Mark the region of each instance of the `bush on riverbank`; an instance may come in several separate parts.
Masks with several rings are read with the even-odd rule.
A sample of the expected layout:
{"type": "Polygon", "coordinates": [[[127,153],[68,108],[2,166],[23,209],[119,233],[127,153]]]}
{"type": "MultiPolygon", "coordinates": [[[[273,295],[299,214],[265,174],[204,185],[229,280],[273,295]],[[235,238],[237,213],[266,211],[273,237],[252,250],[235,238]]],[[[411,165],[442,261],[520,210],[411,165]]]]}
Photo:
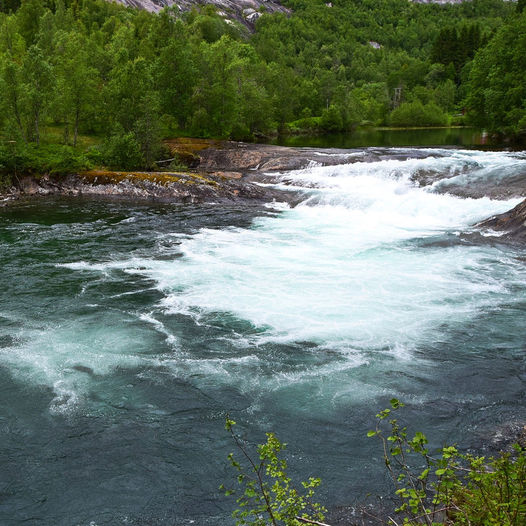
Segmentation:
{"type": "Polygon", "coordinates": [[[393,413],[405,405],[396,399],[391,399],[391,407],[378,412],[376,429],[367,434],[371,437],[379,437],[382,443],[384,462],[395,487],[395,493],[401,504],[396,510],[400,517],[399,522],[391,519],[389,524],[415,526],[421,524],[432,526],[524,526],[526,522],[526,453],[520,445],[514,445],[514,453],[502,453],[497,457],[488,458],[461,453],[455,446],[444,446],[434,456],[430,453],[426,436],[418,431],[411,437],[406,427],[393,417],[393,413]]]}
{"type": "Polygon", "coordinates": [[[32,174],[37,176],[46,174],[59,175],[65,175],[79,172],[91,168],[92,164],[88,157],[69,146],[63,145],[41,145],[9,142],[0,145],[0,176],[5,181],[10,180],[14,176],[32,174]]]}
{"type": "Polygon", "coordinates": [[[432,102],[425,104],[419,101],[403,103],[397,108],[392,111],[390,115],[389,122],[391,126],[402,127],[410,127],[415,126],[419,127],[436,126],[446,126],[448,123],[448,116],[436,104],[432,102]]]}
{"type": "MultiPolygon", "coordinates": [[[[375,516],[368,511],[366,515],[381,524],[412,526],[424,524],[430,526],[524,526],[526,522],[526,452],[517,444],[513,453],[504,453],[493,459],[461,453],[455,446],[443,446],[434,457],[428,450],[426,436],[418,431],[411,438],[406,427],[393,418],[393,413],[405,405],[393,398],[391,406],[377,414],[376,429],[368,432],[368,436],[380,438],[383,449],[383,460],[394,485],[396,498],[400,504],[396,511],[398,515],[396,519],[389,517],[387,521],[375,516]]],[[[273,433],[267,433],[267,442],[257,447],[258,456],[252,457],[239,437],[232,432],[233,421],[227,420],[226,428],[231,433],[237,447],[248,462],[248,466],[242,466],[231,453],[228,458],[238,474],[238,482],[242,489],[236,501],[240,507],[233,513],[237,525],[278,526],[299,526],[304,523],[324,526],[324,508],[313,501],[315,488],[321,483],[319,478],[300,483],[307,491],[305,497],[294,488],[294,483],[286,474],[286,461],[280,458],[284,446],[273,433]]],[[[235,490],[229,490],[221,486],[227,495],[237,494],[235,490]]]]}

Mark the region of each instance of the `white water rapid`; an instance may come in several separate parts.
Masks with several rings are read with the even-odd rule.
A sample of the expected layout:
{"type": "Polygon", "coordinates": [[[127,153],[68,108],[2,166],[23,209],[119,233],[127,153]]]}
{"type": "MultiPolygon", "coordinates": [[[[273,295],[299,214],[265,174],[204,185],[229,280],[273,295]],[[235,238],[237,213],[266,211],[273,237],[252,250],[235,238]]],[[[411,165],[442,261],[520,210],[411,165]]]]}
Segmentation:
{"type": "Polygon", "coordinates": [[[473,225],[517,204],[526,179],[526,154],[448,149],[369,149],[346,152],[347,165],[321,166],[333,154],[321,151],[307,169],[264,176],[265,183],[288,192],[285,202],[168,205],[58,198],[15,203],[0,210],[0,264],[3,270],[0,309],[0,415],[4,517],[18,523],[35,516],[34,524],[181,524],[199,526],[229,524],[233,504],[216,490],[231,475],[226,457],[234,447],[223,427],[226,414],[232,415],[249,446],[264,440],[264,432],[275,431],[289,446],[291,467],[301,480],[313,475],[322,477],[321,500],[331,507],[348,506],[370,493],[387,495],[379,445],[365,436],[377,412],[393,397],[401,398],[410,429],[429,431],[435,446],[454,442],[477,451],[507,424],[524,423],[526,275],[524,247],[473,225]]]}

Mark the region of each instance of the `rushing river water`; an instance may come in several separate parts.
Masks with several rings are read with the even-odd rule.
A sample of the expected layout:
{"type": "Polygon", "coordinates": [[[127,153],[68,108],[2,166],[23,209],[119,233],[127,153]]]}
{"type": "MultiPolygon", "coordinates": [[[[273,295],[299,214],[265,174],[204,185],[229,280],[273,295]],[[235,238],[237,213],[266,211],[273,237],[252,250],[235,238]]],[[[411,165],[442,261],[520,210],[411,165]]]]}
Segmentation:
{"type": "Polygon", "coordinates": [[[524,397],[526,386],[526,254],[523,247],[502,243],[496,235],[481,234],[472,224],[513,207],[520,199],[460,198],[447,192],[452,188],[483,188],[526,179],[526,154],[446,150],[379,149],[349,152],[348,165],[310,168],[277,176],[271,184],[296,192],[299,204],[170,206],[60,198],[31,200],[0,209],[0,258],[2,282],[0,309],[0,525],[227,525],[233,503],[218,492],[218,485],[233,478],[225,456],[234,448],[223,427],[228,413],[251,444],[263,441],[265,431],[274,430],[288,445],[292,473],[297,477],[322,476],[321,498],[330,507],[351,505],[370,492],[382,495],[390,491],[382,466],[379,444],[365,436],[374,423],[374,414],[394,396],[406,401],[408,424],[429,434],[435,446],[447,441],[479,449],[501,425],[526,420],[524,397]]]}

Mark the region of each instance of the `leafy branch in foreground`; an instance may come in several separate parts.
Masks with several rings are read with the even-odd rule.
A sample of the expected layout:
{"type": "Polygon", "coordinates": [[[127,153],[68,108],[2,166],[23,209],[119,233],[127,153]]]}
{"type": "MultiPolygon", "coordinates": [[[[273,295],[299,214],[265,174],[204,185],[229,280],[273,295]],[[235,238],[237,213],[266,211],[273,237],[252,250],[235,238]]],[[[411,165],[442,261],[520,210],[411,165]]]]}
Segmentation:
{"type": "Polygon", "coordinates": [[[257,446],[258,457],[251,457],[240,437],[233,431],[234,421],[227,418],[225,427],[230,432],[237,447],[243,455],[245,462],[241,463],[236,460],[233,453],[228,456],[230,462],[237,472],[237,479],[242,490],[226,489],[223,484],[219,487],[228,495],[238,495],[236,502],[239,507],[233,513],[237,525],[271,526],[298,526],[302,524],[312,524],[318,526],[328,526],[323,523],[325,509],[319,504],[313,501],[315,490],[320,484],[320,478],[311,478],[301,483],[303,490],[299,491],[292,485],[291,478],[287,476],[287,462],[279,456],[285,448],[286,444],[280,442],[273,433],[267,433],[267,442],[257,446]]]}
{"type": "Polygon", "coordinates": [[[378,420],[375,431],[369,431],[368,436],[378,436],[382,442],[386,467],[396,487],[396,494],[401,501],[397,510],[399,517],[398,521],[391,517],[387,523],[395,526],[425,524],[429,526],[448,525],[477,526],[524,526],[526,522],[526,455],[519,445],[515,446],[515,455],[505,453],[496,458],[479,457],[460,453],[455,446],[442,447],[437,457],[431,456],[427,447],[428,440],[422,432],[416,432],[412,438],[408,435],[407,428],[400,425],[397,419],[392,418],[394,412],[405,405],[393,398],[390,408],[385,409],[376,415],[378,420]]]}

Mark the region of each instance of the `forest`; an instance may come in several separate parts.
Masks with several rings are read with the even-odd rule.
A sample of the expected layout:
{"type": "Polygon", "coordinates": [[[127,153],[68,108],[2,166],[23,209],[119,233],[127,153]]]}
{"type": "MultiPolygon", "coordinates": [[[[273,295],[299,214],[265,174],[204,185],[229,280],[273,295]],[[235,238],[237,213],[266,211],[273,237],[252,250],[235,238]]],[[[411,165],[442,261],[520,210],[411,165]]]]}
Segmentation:
{"type": "Polygon", "coordinates": [[[123,168],[152,168],[163,154],[161,138],[187,135],[250,140],[275,134],[349,132],[361,125],[402,127],[465,124],[484,127],[491,132],[521,139],[526,129],[526,18],[523,1],[517,4],[500,0],[476,0],[453,5],[419,4],[405,0],[355,1],[289,0],[284,2],[292,11],[292,16],[262,14],[253,32],[218,15],[211,6],[183,14],[171,7],[155,14],[99,0],[0,0],[0,171],[11,172],[15,164],[20,169],[59,172],[95,165],[123,168]]]}

